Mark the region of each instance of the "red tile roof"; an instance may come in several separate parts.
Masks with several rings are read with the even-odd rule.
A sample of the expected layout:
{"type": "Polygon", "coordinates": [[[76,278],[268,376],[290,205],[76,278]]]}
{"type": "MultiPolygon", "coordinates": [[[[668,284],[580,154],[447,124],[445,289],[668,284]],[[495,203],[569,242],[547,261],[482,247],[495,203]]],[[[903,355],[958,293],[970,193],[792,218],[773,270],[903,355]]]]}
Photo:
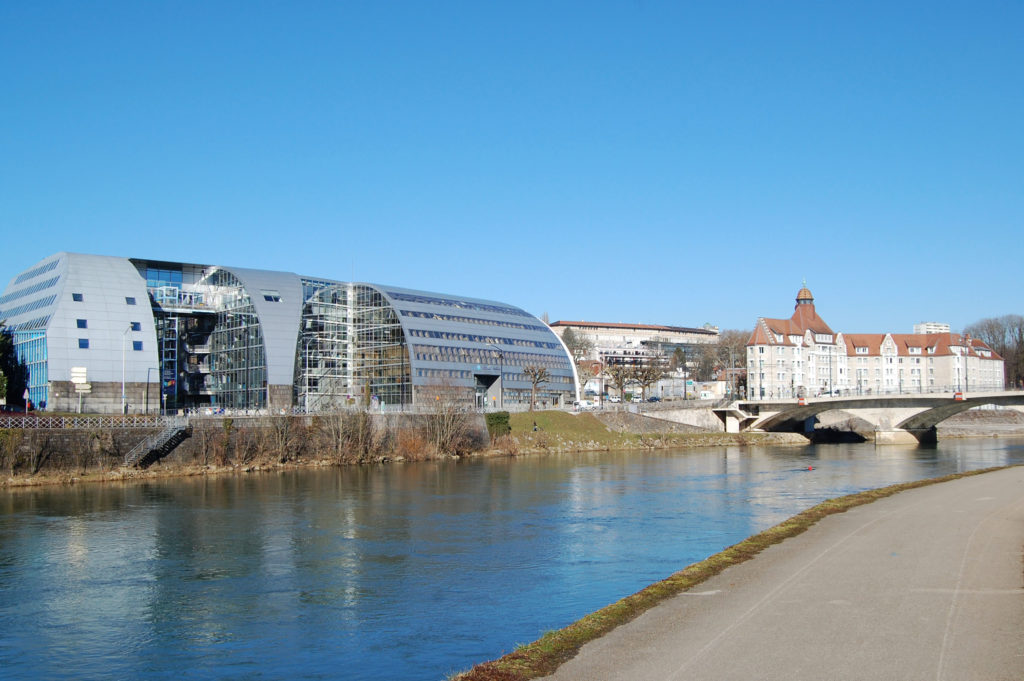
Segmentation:
{"type": "Polygon", "coordinates": [[[581,321],[560,321],[550,323],[551,327],[607,328],[611,329],[657,331],[707,334],[712,335],[717,335],[716,331],[702,328],[680,327],[674,326],[620,323],[612,323],[581,321]]]}

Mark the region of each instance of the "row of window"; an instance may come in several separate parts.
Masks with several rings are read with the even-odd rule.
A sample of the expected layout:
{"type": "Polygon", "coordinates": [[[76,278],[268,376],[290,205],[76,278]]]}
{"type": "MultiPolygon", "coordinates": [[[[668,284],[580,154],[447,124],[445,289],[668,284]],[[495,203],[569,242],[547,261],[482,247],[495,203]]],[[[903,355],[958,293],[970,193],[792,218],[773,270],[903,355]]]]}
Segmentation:
{"type": "Polygon", "coordinates": [[[429,378],[455,378],[468,379],[472,377],[471,371],[460,370],[440,369],[417,369],[416,375],[420,377],[429,378]]]}
{"type": "MultiPolygon", "coordinates": [[[[76,327],[80,329],[85,329],[89,328],[87,319],[76,319],[76,327]]],[[[137,332],[142,330],[141,322],[133,321],[130,324],[130,331],[134,331],[137,332]]]]}
{"type": "Polygon", "coordinates": [[[35,318],[31,320],[6,326],[10,330],[45,329],[50,319],[50,315],[46,315],[44,316],[35,318]]]}
{"type": "Polygon", "coordinates": [[[0,320],[18,316],[25,313],[51,305],[56,301],[56,295],[54,294],[22,305],[17,307],[4,310],[0,310],[0,320]]]}
{"type": "Polygon", "coordinates": [[[59,280],[59,275],[5,295],[0,297],[0,304],[4,304],[23,297],[53,287],[59,280]]]}
{"type": "Polygon", "coordinates": [[[503,361],[498,361],[493,350],[483,350],[476,348],[463,348],[443,346],[419,345],[413,345],[412,350],[416,359],[423,361],[448,362],[496,366],[500,364],[525,366],[532,365],[556,369],[569,369],[568,361],[561,356],[516,352],[503,352],[503,361]]]}
{"type": "Polygon", "coordinates": [[[37,267],[22,274],[15,280],[15,284],[17,284],[47,272],[51,271],[58,266],[60,260],[59,258],[48,263],[45,263],[37,267]]]}
{"type": "MultiPolygon", "coordinates": [[[[79,349],[90,349],[90,340],[87,338],[78,338],[78,345],[79,349]]],[[[143,351],[143,341],[136,341],[132,341],[132,351],[143,351]]]]}
{"type": "Polygon", "coordinates": [[[402,316],[418,318],[431,319],[442,321],[449,321],[472,324],[485,325],[534,331],[548,331],[546,327],[531,324],[494,320],[431,312],[427,312],[407,310],[398,310],[402,316]]]}
{"type": "MultiPolygon", "coordinates": [[[[84,294],[79,292],[72,292],[72,298],[73,302],[84,302],[84,294]]],[[[137,305],[136,297],[126,296],[125,301],[127,305],[137,305]]]]}
{"type": "Polygon", "coordinates": [[[473,302],[455,299],[434,297],[414,294],[401,293],[387,290],[386,294],[394,300],[425,304],[441,305],[452,308],[473,310],[518,316],[533,317],[528,313],[517,308],[473,302]]]}
{"type": "Polygon", "coordinates": [[[180,288],[183,281],[183,275],[181,270],[174,270],[146,267],[146,273],[147,287],[154,288],[164,286],[172,286],[180,288]]]}
{"type": "Polygon", "coordinates": [[[492,343],[496,345],[508,345],[522,347],[530,347],[550,349],[556,349],[562,347],[558,344],[553,342],[532,341],[528,340],[477,335],[451,332],[431,331],[419,329],[412,329],[409,335],[415,337],[430,338],[457,341],[487,343],[492,343]]]}

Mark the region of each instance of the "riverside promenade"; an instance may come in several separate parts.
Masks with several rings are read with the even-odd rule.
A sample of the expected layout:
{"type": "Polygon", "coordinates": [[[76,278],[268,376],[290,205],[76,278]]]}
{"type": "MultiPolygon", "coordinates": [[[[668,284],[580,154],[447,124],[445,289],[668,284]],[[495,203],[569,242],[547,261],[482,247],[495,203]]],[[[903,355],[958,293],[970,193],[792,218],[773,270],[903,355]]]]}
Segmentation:
{"type": "Polygon", "coordinates": [[[1017,467],[906,491],[822,520],[806,532],[771,547],[755,557],[668,601],[584,647],[579,654],[546,679],[560,681],[806,680],[980,681],[1024,679],[1024,467],[1017,467]]]}

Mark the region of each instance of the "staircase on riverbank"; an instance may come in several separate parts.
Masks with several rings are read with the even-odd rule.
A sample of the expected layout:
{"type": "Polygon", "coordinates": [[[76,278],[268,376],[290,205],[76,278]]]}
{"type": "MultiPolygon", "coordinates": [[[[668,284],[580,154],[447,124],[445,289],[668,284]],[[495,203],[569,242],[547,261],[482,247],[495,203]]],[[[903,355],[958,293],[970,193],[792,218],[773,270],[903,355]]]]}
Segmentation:
{"type": "Polygon", "coordinates": [[[192,434],[192,429],[186,420],[170,422],[165,428],[155,435],[144,439],[125,456],[124,466],[134,466],[144,469],[171,453],[177,446],[192,434]]]}

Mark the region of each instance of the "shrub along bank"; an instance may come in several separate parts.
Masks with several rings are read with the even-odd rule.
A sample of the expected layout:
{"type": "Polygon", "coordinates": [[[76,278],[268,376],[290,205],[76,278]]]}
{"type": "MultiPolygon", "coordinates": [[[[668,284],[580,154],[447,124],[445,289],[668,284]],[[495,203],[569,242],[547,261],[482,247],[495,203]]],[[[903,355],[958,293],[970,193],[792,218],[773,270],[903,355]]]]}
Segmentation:
{"type": "MultiPolygon", "coordinates": [[[[496,412],[484,415],[452,409],[439,410],[435,413],[413,415],[399,414],[373,414],[357,411],[301,416],[218,418],[193,418],[191,437],[144,475],[203,473],[218,470],[262,470],[288,465],[332,465],[424,460],[475,454],[499,455],[734,445],[806,443],[799,435],[757,433],[737,434],[658,430],[675,425],[653,419],[608,423],[615,415],[571,414],[560,411],[521,413],[496,412]]],[[[155,429],[0,429],[0,474],[4,484],[30,484],[139,477],[143,474],[122,467],[125,456],[140,440],[155,433],[155,429]]]]}
{"type": "MultiPolygon", "coordinates": [[[[370,414],[361,410],[311,416],[282,416],[234,418],[193,418],[192,435],[154,468],[173,473],[200,469],[232,469],[257,470],[283,465],[329,465],[367,463],[400,460],[414,461],[462,455],[486,449],[490,440],[482,416],[465,412],[410,415],[400,414],[370,414]]],[[[127,453],[145,438],[156,433],[155,429],[0,429],[0,470],[8,484],[111,478],[111,472],[126,477],[122,464],[127,453]]]]}

